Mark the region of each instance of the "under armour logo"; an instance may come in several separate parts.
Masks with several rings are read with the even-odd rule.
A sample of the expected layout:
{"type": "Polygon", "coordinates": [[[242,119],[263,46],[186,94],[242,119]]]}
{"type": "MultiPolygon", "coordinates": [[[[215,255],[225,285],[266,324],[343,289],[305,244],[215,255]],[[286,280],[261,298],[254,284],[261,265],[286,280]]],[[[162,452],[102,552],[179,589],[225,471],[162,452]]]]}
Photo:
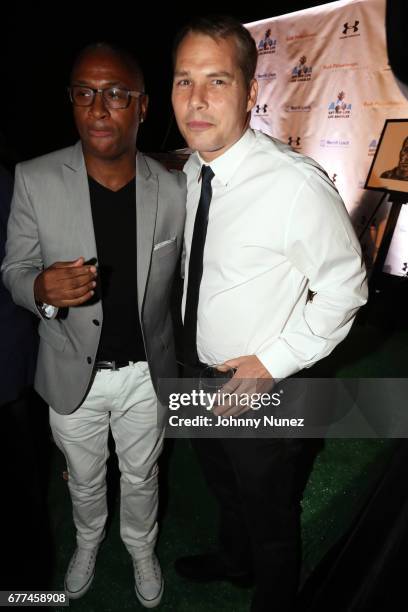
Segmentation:
{"type": "Polygon", "coordinates": [[[336,183],[337,174],[335,173],[334,173],[331,180],[332,180],[333,183],[336,183]]]}
{"type": "Polygon", "coordinates": [[[344,25],[343,33],[344,35],[347,34],[348,30],[353,30],[353,31],[355,34],[358,30],[359,21],[357,19],[354,24],[354,25],[349,26],[348,22],[347,21],[344,25]]]}
{"type": "Polygon", "coordinates": [[[288,136],[288,145],[291,146],[300,146],[301,139],[302,138],[298,136],[295,140],[291,135],[289,138],[288,136]]]}
{"type": "Polygon", "coordinates": [[[256,113],[259,114],[261,112],[263,112],[265,114],[267,112],[268,104],[261,105],[257,104],[259,105],[256,105],[256,113]],[[261,110],[262,108],[262,111],[261,110]]]}

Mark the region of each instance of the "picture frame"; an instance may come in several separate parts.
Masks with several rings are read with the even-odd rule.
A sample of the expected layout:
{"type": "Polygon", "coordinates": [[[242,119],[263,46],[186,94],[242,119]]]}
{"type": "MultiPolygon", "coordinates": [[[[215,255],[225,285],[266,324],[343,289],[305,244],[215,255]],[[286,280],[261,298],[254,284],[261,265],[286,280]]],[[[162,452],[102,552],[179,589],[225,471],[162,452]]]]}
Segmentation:
{"type": "Polygon", "coordinates": [[[372,190],[390,192],[394,194],[406,194],[406,201],[408,201],[408,118],[406,119],[387,119],[384,125],[373,160],[365,183],[364,188],[372,190]]]}

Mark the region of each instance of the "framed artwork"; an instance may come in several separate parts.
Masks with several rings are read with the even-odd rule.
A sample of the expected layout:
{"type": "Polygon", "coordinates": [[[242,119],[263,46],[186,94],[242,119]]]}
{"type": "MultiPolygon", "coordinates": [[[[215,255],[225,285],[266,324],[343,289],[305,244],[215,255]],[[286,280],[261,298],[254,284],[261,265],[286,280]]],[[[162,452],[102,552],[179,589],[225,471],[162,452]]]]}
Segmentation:
{"type": "Polygon", "coordinates": [[[407,195],[408,202],[408,119],[390,119],[385,122],[372,164],[365,183],[365,189],[395,192],[407,195]]]}

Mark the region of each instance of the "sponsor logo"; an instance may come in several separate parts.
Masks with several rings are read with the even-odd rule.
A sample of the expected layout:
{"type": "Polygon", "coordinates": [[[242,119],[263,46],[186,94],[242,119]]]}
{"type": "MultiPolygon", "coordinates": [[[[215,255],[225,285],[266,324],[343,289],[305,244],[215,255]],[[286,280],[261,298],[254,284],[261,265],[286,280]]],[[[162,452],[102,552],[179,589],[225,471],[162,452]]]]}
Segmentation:
{"type": "Polygon", "coordinates": [[[283,107],[286,112],[310,112],[311,110],[311,105],[287,105],[283,107]]]}
{"type": "Polygon", "coordinates": [[[264,104],[258,104],[254,107],[255,111],[255,115],[260,116],[268,116],[268,104],[266,103],[264,104]]]}
{"type": "Polygon", "coordinates": [[[290,81],[293,82],[306,81],[310,81],[312,76],[312,72],[313,68],[311,66],[307,66],[307,59],[305,55],[301,56],[297,65],[292,69],[290,81]]]}
{"type": "Polygon", "coordinates": [[[372,108],[376,107],[379,108],[385,108],[389,107],[390,108],[406,106],[406,102],[405,100],[401,101],[385,100],[374,100],[372,101],[364,101],[363,103],[363,107],[372,108]]]}
{"type": "Polygon", "coordinates": [[[360,36],[359,30],[359,26],[360,22],[356,19],[353,24],[353,22],[348,22],[344,23],[342,27],[340,39],[350,38],[353,37],[360,36]]]}
{"type": "Polygon", "coordinates": [[[271,81],[276,80],[277,76],[277,73],[273,72],[267,72],[263,73],[258,73],[256,76],[257,80],[260,81],[264,80],[265,81],[271,81]]]}
{"type": "Polygon", "coordinates": [[[347,139],[333,138],[329,139],[321,139],[320,142],[320,147],[335,148],[346,148],[350,146],[351,145],[351,141],[347,139]]]}
{"type": "Polygon", "coordinates": [[[377,148],[378,142],[379,141],[374,139],[369,143],[368,152],[368,156],[374,156],[375,153],[377,148]]]}
{"type": "Polygon", "coordinates": [[[348,118],[351,116],[352,104],[347,102],[345,99],[345,91],[340,91],[337,96],[336,100],[329,103],[328,110],[328,118],[348,118]]]}
{"type": "Polygon", "coordinates": [[[339,63],[323,64],[322,67],[323,70],[329,70],[333,71],[344,70],[355,70],[359,68],[359,64],[358,62],[355,62],[351,63],[339,63]]]}
{"type": "Polygon", "coordinates": [[[287,36],[285,41],[289,42],[297,40],[302,40],[314,38],[317,36],[317,32],[303,32],[301,33],[287,36]]]}
{"type": "Polygon", "coordinates": [[[287,144],[295,150],[299,150],[302,148],[301,141],[301,137],[299,136],[295,137],[291,136],[289,136],[287,142],[287,144]]]}
{"type": "Polygon", "coordinates": [[[271,29],[268,28],[265,33],[263,38],[259,41],[257,45],[258,51],[258,55],[272,54],[276,52],[277,40],[271,37],[271,29]]]}

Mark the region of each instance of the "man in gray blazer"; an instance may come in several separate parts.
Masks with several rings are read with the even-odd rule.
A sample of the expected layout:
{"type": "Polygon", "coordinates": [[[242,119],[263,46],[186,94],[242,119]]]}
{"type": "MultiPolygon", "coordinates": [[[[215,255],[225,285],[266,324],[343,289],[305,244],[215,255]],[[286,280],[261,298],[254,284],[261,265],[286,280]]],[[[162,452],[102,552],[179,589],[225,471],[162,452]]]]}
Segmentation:
{"type": "Polygon", "coordinates": [[[73,68],[69,90],[80,141],[74,146],[18,165],[8,230],[7,253],[2,267],[4,281],[16,302],[40,316],[39,333],[41,338],[35,381],[36,388],[50,405],[50,421],[54,439],[66,457],[78,544],[65,576],[65,588],[70,598],[78,598],[88,590],[92,582],[98,548],[104,536],[106,516],[106,462],[109,425],[115,440],[121,474],[121,536],[134,561],[136,597],[149,609],[159,604],[163,591],[163,578],[154,550],[157,534],[157,461],[163,443],[163,428],[158,424],[156,395],[159,379],[176,377],[175,349],[169,304],[173,277],[179,257],[185,214],[185,183],[182,173],[172,173],[136,150],[137,131],[146,114],[148,102],[140,69],[130,54],[105,44],[93,44],[81,52],[73,68]]]}

